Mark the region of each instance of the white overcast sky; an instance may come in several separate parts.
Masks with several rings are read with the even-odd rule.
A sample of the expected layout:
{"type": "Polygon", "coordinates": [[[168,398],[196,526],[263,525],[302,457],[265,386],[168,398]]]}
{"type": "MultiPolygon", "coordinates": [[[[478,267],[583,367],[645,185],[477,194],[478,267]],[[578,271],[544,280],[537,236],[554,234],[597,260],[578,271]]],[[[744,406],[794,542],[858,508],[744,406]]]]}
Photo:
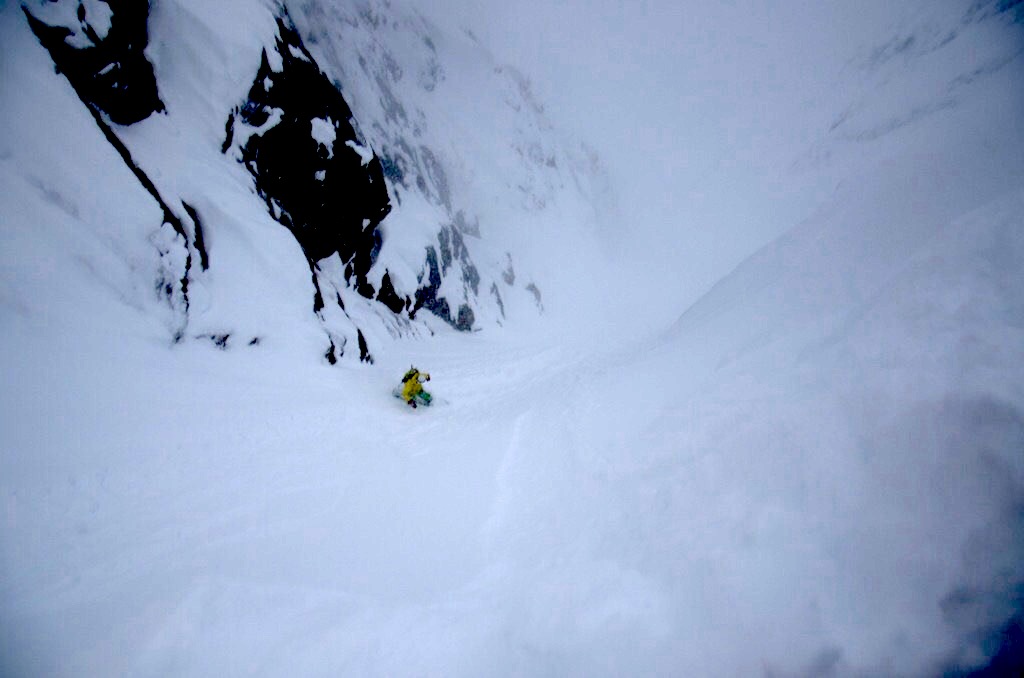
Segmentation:
{"type": "MultiPolygon", "coordinates": [[[[893,34],[921,2],[894,3],[878,0],[742,0],[714,2],[680,2],[676,0],[581,0],[509,2],[498,0],[437,0],[424,11],[448,27],[469,26],[500,62],[509,62],[526,74],[557,125],[581,136],[601,153],[616,186],[622,215],[619,225],[633,234],[634,256],[645,256],[685,304],[760,246],[802,218],[834,187],[835,179],[827,173],[794,173],[793,163],[826,133],[830,122],[846,103],[839,83],[849,76],[848,62],[893,34]]],[[[952,0],[934,0],[939,4],[957,4],[952,0]]]]}

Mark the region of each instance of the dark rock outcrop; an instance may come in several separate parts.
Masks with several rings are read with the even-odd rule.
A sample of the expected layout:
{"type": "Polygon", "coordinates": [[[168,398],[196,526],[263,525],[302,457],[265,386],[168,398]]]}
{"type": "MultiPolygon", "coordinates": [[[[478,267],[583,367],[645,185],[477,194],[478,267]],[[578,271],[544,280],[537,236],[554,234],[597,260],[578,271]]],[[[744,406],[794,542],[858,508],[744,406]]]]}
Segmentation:
{"type": "Polygon", "coordinates": [[[39,17],[25,5],[21,6],[33,32],[50,54],[58,71],[66,77],[106,140],[118,154],[142,187],[163,210],[162,227],[172,229],[180,241],[173,237],[154,240],[162,266],[153,286],[181,316],[173,337],[177,343],[184,335],[190,305],[189,288],[193,265],[193,253],[198,254],[203,271],[209,266],[200,217],[196,209],[182,200],[166,199],[152,179],[135,160],[109,122],[128,125],[139,121],[164,107],[158,96],[154,71],[142,52],[148,41],[147,23],[149,3],[107,2],[108,14],[99,17],[100,29],[93,27],[82,3],[72,9],[71,4],[59,0],[35,7],[39,17]]]}
{"type": "Polygon", "coordinates": [[[354,127],[352,113],[342,95],[318,67],[286,17],[278,19],[279,31],[275,55],[265,52],[246,103],[228,119],[225,152],[235,144],[241,149],[241,159],[256,180],[256,187],[274,218],[291,230],[309,258],[314,262],[339,253],[356,288],[364,297],[373,298],[375,291],[365,278],[382,244],[377,226],[392,209],[380,161],[360,139],[354,127]]]}
{"type": "Polygon", "coordinates": [[[432,247],[427,248],[425,266],[416,291],[412,315],[421,308],[425,308],[460,331],[470,331],[475,321],[475,315],[468,303],[461,303],[454,313],[448,299],[441,294],[442,280],[454,263],[460,263],[462,267],[464,288],[473,290],[475,295],[479,282],[479,276],[469,257],[461,236],[453,227],[443,227],[438,236],[439,248],[432,247]]]}
{"type": "Polygon", "coordinates": [[[150,3],[137,0],[105,0],[110,13],[97,18],[88,16],[84,4],[58,0],[35,10],[23,5],[30,27],[41,43],[49,52],[58,70],[66,76],[82,100],[107,114],[115,124],[129,125],[142,120],[154,113],[165,109],[160,99],[154,70],[144,53],[148,40],[147,24],[150,3]]]}
{"type": "Polygon", "coordinates": [[[389,272],[385,272],[376,298],[393,312],[397,314],[402,312],[407,307],[407,301],[398,295],[393,285],[389,272]]]}

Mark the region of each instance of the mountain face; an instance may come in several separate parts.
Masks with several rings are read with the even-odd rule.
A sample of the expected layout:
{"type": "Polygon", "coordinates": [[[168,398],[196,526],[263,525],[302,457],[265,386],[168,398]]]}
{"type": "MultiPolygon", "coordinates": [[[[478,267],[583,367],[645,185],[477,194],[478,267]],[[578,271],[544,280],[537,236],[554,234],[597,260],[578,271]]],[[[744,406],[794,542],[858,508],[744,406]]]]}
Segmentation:
{"type": "Polygon", "coordinates": [[[450,39],[417,14],[388,3],[301,3],[235,2],[217,7],[175,0],[149,3],[62,0],[21,5],[30,28],[110,144],[163,213],[163,231],[149,273],[175,318],[170,328],[174,340],[209,339],[221,348],[261,341],[279,330],[274,320],[284,309],[267,312],[261,326],[247,327],[226,289],[273,287],[271,271],[257,271],[261,260],[283,257],[278,245],[260,241],[264,227],[238,221],[239,209],[226,210],[226,203],[261,204],[266,216],[291,233],[302,254],[288,253],[290,271],[307,270],[306,299],[279,299],[288,306],[303,304],[324,335],[321,353],[332,363],[347,355],[371,361],[373,345],[389,337],[434,331],[436,319],[465,332],[541,311],[541,289],[516,270],[509,237],[517,221],[532,220],[558,202],[584,205],[593,169],[564,150],[521,76],[493,65],[485,50],[465,36],[450,39]],[[465,156],[475,153],[482,139],[490,139],[504,184],[515,181],[518,203],[490,218],[478,206],[493,202],[465,173],[465,156]],[[464,138],[457,124],[447,125],[443,110],[471,96],[477,103],[476,137],[464,138]],[[261,254],[215,251],[226,230],[236,231],[261,254]],[[458,74],[468,70],[474,79],[448,86],[445,47],[458,74]],[[246,169],[249,181],[239,183],[238,167],[246,169]],[[248,269],[241,280],[230,269],[248,269]],[[179,155],[166,152],[180,144],[179,155]]]}
{"type": "Polygon", "coordinates": [[[114,123],[128,125],[144,119],[155,112],[164,110],[153,69],[144,52],[148,42],[149,4],[120,0],[108,2],[45,2],[22,6],[26,17],[34,33],[50,54],[58,70],[64,73],[83,101],[104,112],[114,123]]]}
{"type": "Polygon", "coordinates": [[[235,150],[254,177],[257,190],[276,219],[289,228],[311,260],[318,261],[337,254],[353,268],[350,277],[361,292],[367,287],[366,275],[380,247],[378,226],[392,209],[379,158],[359,143],[349,106],[307,53],[298,34],[283,18],[278,18],[278,36],[272,53],[276,62],[272,68],[266,50],[245,104],[228,119],[223,152],[235,150]]]}

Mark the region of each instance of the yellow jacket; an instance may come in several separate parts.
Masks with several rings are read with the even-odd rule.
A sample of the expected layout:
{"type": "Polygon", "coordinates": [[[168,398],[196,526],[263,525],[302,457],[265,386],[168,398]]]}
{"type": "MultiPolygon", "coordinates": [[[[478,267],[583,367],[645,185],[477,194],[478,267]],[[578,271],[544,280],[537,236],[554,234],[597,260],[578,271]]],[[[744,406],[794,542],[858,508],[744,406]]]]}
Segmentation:
{"type": "Polygon", "coordinates": [[[427,373],[422,373],[413,368],[407,372],[403,378],[402,397],[406,402],[410,402],[423,391],[422,382],[428,381],[431,376],[427,373]]]}

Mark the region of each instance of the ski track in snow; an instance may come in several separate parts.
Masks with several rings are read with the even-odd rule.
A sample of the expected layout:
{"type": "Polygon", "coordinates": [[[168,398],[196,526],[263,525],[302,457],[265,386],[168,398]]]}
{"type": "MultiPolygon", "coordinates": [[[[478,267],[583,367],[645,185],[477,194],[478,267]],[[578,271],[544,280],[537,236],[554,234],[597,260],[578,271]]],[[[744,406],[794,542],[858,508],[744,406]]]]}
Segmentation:
{"type": "MultiPolygon", "coordinates": [[[[56,366],[54,383],[39,383],[16,402],[5,402],[6,411],[27,421],[62,421],[58,437],[36,448],[42,468],[7,468],[4,477],[20,481],[3,487],[9,528],[2,543],[23,545],[16,559],[36,566],[9,568],[2,590],[3,609],[19,630],[13,637],[31,647],[35,624],[56,615],[76,648],[103,648],[110,656],[74,655],[68,666],[146,667],[150,654],[173,653],[198,641],[194,624],[203,624],[211,606],[248,604],[236,596],[271,607],[260,614],[305,616],[293,606],[327,605],[342,617],[351,608],[399,609],[434,604],[471,583],[485,565],[481,531],[490,514],[496,474],[513,436],[506,423],[562,371],[549,372],[557,352],[501,354],[490,350],[472,360],[461,345],[451,356],[431,355],[432,389],[444,403],[414,413],[392,397],[383,378],[400,376],[402,369],[316,370],[276,385],[240,374],[238,383],[216,379],[200,392],[189,392],[186,384],[135,384],[130,402],[114,391],[84,399],[52,400],[44,395],[77,382],[84,389],[95,388],[87,371],[73,361],[56,366]],[[76,430],[97,432],[68,450],[59,439],[76,430]],[[124,626],[101,628],[91,624],[92,618],[119,619],[124,626]],[[45,471],[54,463],[69,464],[55,477],[45,471]],[[350,397],[353,377],[361,398],[350,397]],[[156,440],[149,431],[165,431],[156,440]]],[[[199,360],[222,358],[212,352],[199,360]]]]}

